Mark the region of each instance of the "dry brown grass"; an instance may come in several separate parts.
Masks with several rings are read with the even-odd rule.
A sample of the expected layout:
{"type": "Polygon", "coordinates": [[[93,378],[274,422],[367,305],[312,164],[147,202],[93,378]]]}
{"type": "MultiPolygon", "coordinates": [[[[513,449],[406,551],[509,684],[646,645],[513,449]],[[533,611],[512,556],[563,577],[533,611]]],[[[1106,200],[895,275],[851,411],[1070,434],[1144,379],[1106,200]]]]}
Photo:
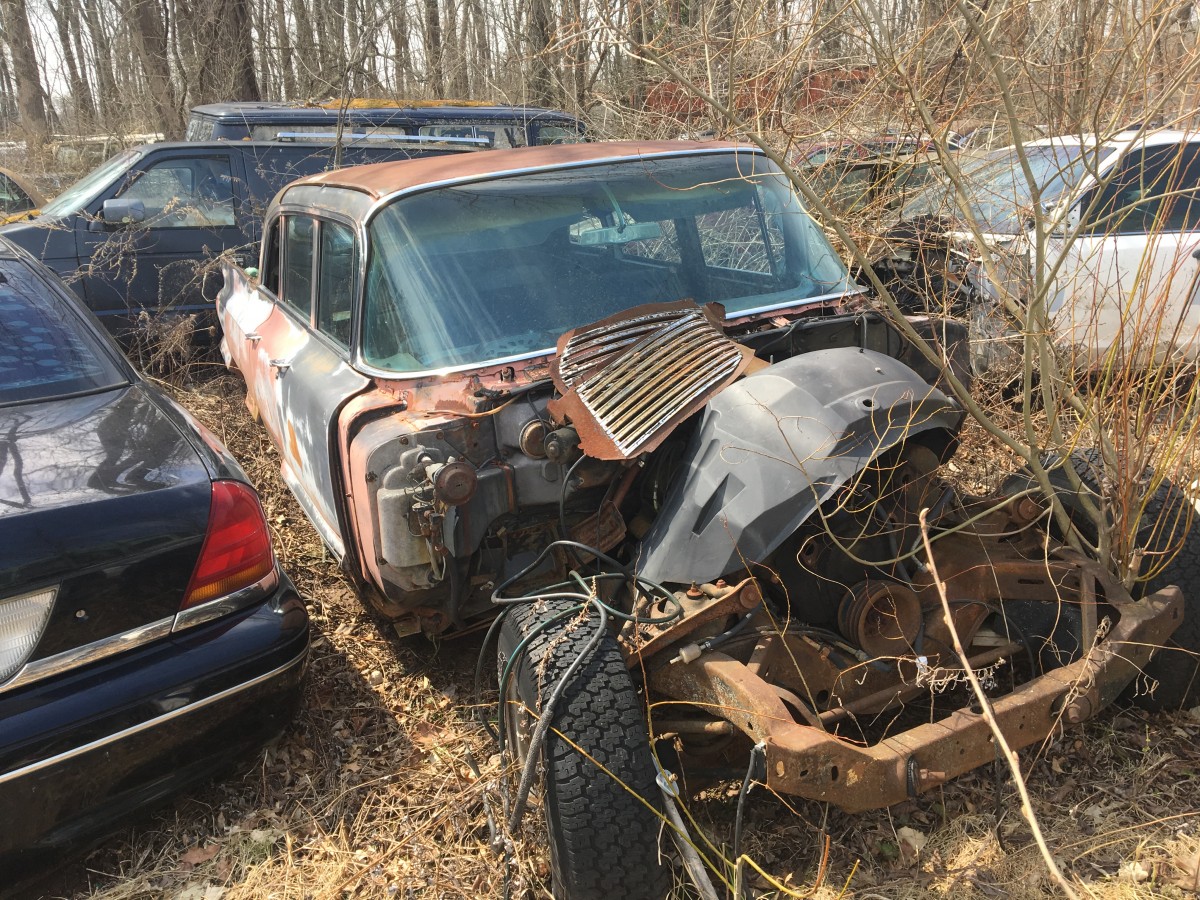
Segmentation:
{"type": "MultiPolygon", "coordinates": [[[[538,816],[531,813],[506,865],[490,846],[483,788],[500,774],[492,746],[473,718],[471,675],[480,639],[443,643],[401,642],[381,633],[363,610],[279,478],[277,456],[244,410],[240,380],[222,376],[175,392],[178,399],[228,443],[260,489],[283,563],[309,602],[314,627],[312,663],[304,708],[286,735],[239,771],[112,837],[39,891],[41,896],[123,900],[212,900],[440,897],[501,898],[507,890],[514,897],[548,897],[548,865],[538,816]]],[[[827,876],[814,894],[817,900],[921,897],[1042,898],[1055,891],[1017,810],[1014,789],[987,770],[970,774],[921,799],[875,813],[855,815],[754,790],[748,810],[746,849],[765,872],[806,894],[818,868],[822,831],[831,837],[827,876]]],[[[1196,885],[1200,832],[1200,714],[1156,715],[1114,709],[1038,753],[1021,753],[1035,807],[1051,847],[1084,896],[1116,899],[1187,896],[1196,885]]],[[[715,842],[731,841],[736,785],[726,785],[691,799],[689,807],[715,842]]],[[[967,485],[984,487],[996,472],[1012,469],[968,427],[956,466],[967,485]]],[[[768,882],[751,872],[751,886],[765,890],[768,882]]]]}

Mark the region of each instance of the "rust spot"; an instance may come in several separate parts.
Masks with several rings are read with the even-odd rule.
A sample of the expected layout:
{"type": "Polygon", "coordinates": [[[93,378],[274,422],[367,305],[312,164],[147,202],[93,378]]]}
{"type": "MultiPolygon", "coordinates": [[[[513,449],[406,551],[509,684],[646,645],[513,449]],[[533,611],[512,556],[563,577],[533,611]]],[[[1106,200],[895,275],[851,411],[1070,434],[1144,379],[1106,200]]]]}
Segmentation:
{"type": "Polygon", "coordinates": [[[301,457],[295,432],[293,424],[289,421],[287,425],[288,443],[288,447],[289,453],[301,469],[303,468],[303,461],[301,457]]]}

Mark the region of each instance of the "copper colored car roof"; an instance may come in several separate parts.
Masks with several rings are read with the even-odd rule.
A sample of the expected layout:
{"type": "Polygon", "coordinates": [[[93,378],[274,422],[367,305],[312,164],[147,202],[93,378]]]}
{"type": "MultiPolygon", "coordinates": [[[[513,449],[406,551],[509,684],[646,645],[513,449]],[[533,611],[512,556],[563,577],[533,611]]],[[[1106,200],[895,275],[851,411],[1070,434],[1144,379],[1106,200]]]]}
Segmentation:
{"type": "Polygon", "coordinates": [[[758,149],[747,145],[724,142],[658,141],[639,142],[626,141],[564,144],[435,156],[339,169],[302,179],[292,185],[319,185],[343,187],[364,192],[377,198],[405,189],[422,185],[536,168],[589,162],[614,161],[668,153],[723,150],[739,148],[755,153],[758,149]]]}

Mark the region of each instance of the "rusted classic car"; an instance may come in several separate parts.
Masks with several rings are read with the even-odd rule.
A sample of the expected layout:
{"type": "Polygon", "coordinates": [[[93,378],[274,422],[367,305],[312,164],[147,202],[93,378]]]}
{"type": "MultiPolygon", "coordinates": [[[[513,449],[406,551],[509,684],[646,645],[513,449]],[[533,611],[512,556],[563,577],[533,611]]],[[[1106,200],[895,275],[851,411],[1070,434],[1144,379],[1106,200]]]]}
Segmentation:
{"type": "Polygon", "coordinates": [[[1016,748],[1043,741],[1113,701],[1144,671],[1160,676],[1159,702],[1184,703],[1193,695],[1184,653],[1151,655],[1183,622],[1183,592],[1167,583],[1177,566],[1133,594],[1099,564],[1069,549],[1047,524],[1046,504],[1019,474],[994,496],[968,497],[938,474],[955,449],[964,412],[939,382],[946,367],[963,372],[963,328],[950,321],[911,319],[935,359],[874,313],[777,168],[754,148],[718,143],[599,143],[488,152],[347,169],[300,180],[279,194],[265,220],[260,276],[230,267],[219,303],[226,360],[246,377],[249,405],[275,439],[287,482],[371,609],[403,634],[460,632],[499,610],[500,740],[522,763],[512,825],[540,771],[558,897],[661,897],[671,884],[658,855],[661,834],[681,833],[668,769],[698,779],[735,770],[780,791],[860,811],[906,800],[997,758],[987,722],[967,689],[954,634],[991,694],[992,713],[1016,748]],[[933,560],[922,549],[920,512],[925,509],[933,560]]]}

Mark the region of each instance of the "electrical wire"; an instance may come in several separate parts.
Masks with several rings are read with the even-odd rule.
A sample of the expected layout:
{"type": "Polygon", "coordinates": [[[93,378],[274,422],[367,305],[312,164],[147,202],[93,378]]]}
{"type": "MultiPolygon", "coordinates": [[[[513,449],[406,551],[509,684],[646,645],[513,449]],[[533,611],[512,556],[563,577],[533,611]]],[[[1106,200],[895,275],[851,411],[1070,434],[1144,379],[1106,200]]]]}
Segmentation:
{"type": "Polygon", "coordinates": [[[734,883],[734,900],[742,900],[744,893],[741,877],[741,845],[743,829],[745,802],[755,780],[762,778],[759,762],[765,762],[766,742],[759,742],[751,748],[749,761],[745,777],[738,795],[735,818],[734,841],[732,851],[735,862],[734,883]]]}
{"type": "Polygon", "coordinates": [[[540,749],[550,728],[555,708],[576,672],[598,647],[608,628],[608,618],[604,605],[599,605],[599,626],[585,647],[571,662],[555,684],[552,691],[542,706],[538,723],[531,738],[515,801],[509,816],[508,828],[515,831],[523,815],[526,803],[533,784],[540,756],[540,749]]]}
{"type": "Polygon", "coordinates": [[[547,600],[567,600],[575,603],[540,622],[522,637],[505,663],[499,677],[499,711],[495,730],[484,720],[484,726],[503,753],[508,745],[505,710],[511,682],[518,664],[535,638],[564,619],[597,610],[597,630],[556,680],[541,706],[538,723],[525,750],[526,756],[516,794],[506,816],[509,830],[515,830],[523,815],[535,778],[543,744],[553,721],[555,708],[579,669],[594,652],[608,629],[610,618],[641,624],[665,625],[683,616],[683,607],[675,596],[663,586],[634,574],[629,568],[599,550],[576,541],[564,539],[550,543],[524,568],[496,586],[490,600],[502,608],[485,636],[475,668],[475,689],[478,697],[482,691],[482,671],[488,647],[497,638],[505,616],[512,606],[547,600]],[[570,571],[568,580],[526,594],[509,597],[506,593],[511,586],[536,570],[556,547],[585,552],[616,570],[588,576],[588,581],[577,571],[570,571]],[[599,597],[599,582],[618,579],[630,585],[635,599],[641,591],[668,602],[667,612],[657,616],[641,616],[616,609],[599,597]]]}

